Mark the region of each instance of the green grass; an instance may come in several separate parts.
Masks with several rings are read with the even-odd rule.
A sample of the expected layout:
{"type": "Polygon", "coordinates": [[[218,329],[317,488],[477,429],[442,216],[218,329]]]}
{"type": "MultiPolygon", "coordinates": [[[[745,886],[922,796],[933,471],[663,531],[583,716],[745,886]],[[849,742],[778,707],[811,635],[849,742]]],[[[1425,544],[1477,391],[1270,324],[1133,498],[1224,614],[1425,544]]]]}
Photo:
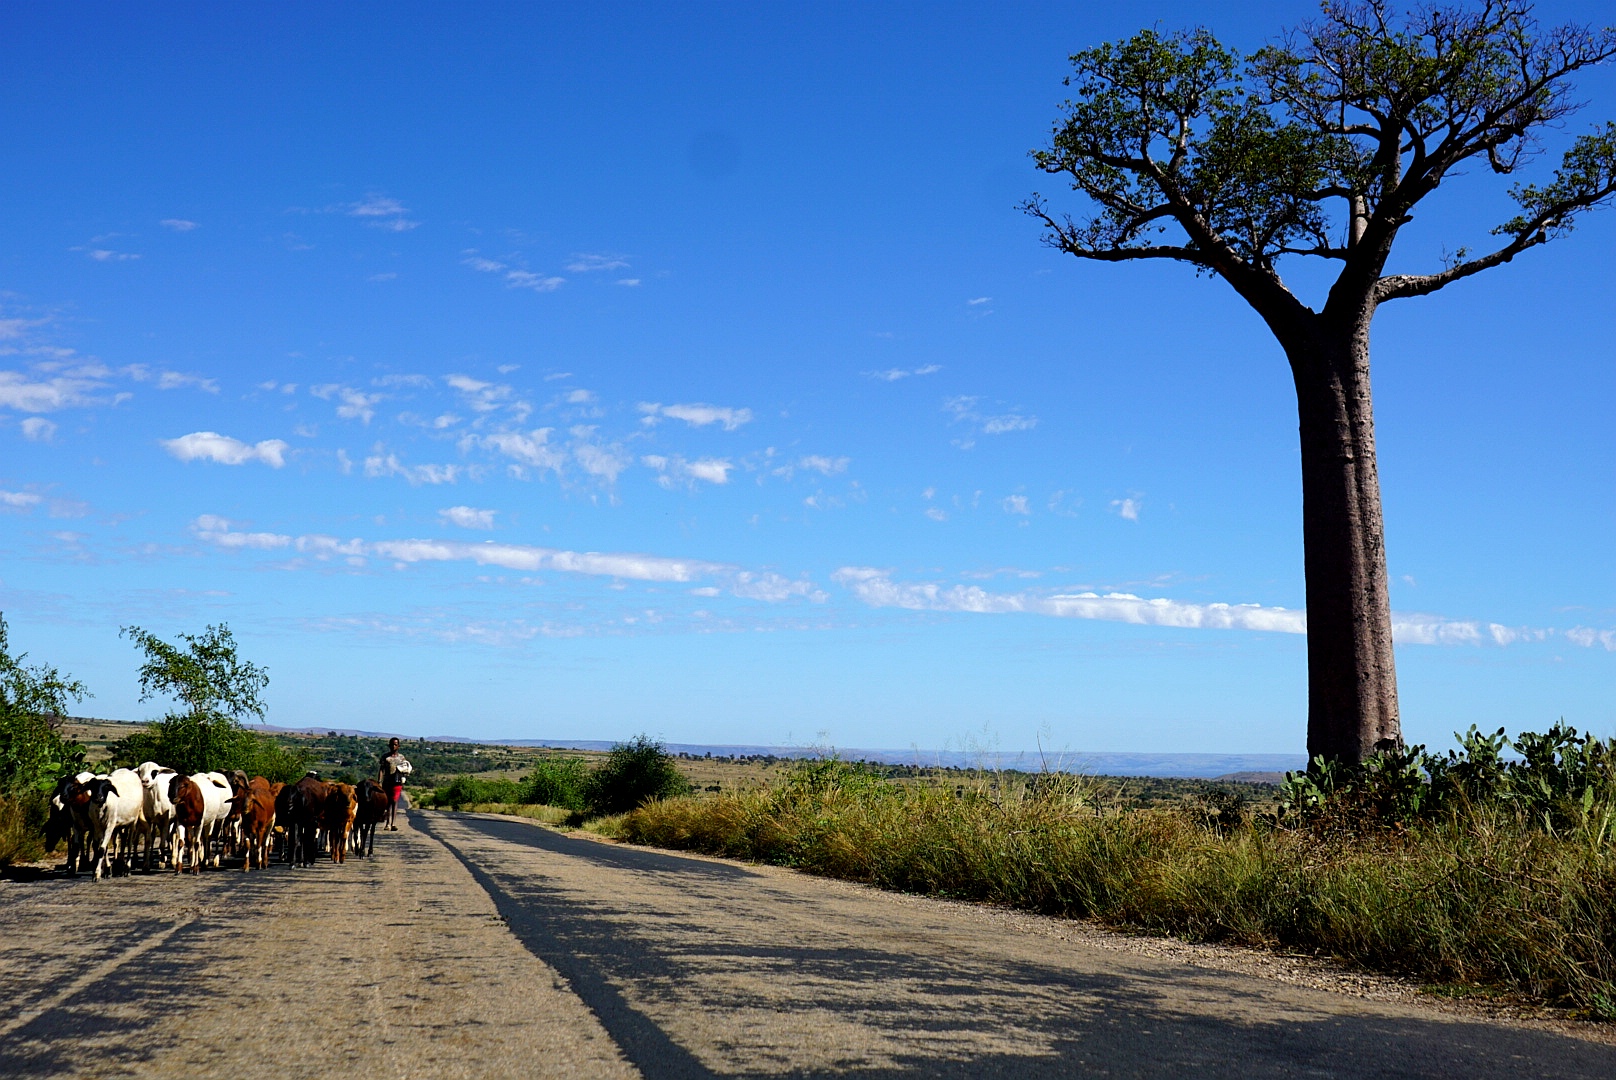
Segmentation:
{"type": "Polygon", "coordinates": [[[1499,989],[1605,1016],[1616,997],[1616,852],[1596,833],[1546,833],[1504,809],[1483,807],[1402,828],[1353,831],[1281,828],[1266,818],[1208,819],[1204,804],[1188,803],[1181,809],[1120,810],[1094,798],[1092,787],[1073,777],[1031,793],[1011,787],[898,786],[859,770],[826,762],[770,789],[653,803],[624,816],[615,832],[630,841],[765,862],[906,892],[994,903],[1188,938],[1310,952],[1435,984],[1499,989]]]}

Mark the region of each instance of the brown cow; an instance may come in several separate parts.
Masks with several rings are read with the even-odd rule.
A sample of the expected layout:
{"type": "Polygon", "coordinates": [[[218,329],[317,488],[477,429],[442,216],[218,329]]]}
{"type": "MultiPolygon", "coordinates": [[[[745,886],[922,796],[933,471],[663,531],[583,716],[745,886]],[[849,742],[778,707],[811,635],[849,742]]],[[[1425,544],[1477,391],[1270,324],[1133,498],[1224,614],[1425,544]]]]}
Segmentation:
{"type": "Polygon", "coordinates": [[[321,823],[330,786],[311,772],[281,793],[286,797],[287,812],[286,829],[292,852],[292,861],[300,866],[313,866],[316,856],[316,832],[321,823]]]}
{"type": "Polygon", "coordinates": [[[206,808],[204,797],[200,787],[189,777],[176,773],[169,782],[169,800],[174,805],[172,865],[176,874],[181,871],[184,855],[189,855],[193,872],[200,875],[202,868],[202,824],[206,808]]]}
{"type": "Polygon", "coordinates": [[[260,776],[251,779],[246,786],[245,808],[243,812],[242,823],[245,835],[246,849],[243,860],[243,872],[249,870],[256,853],[259,869],[267,868],[270,841],[276,818],[275,790],[267,779],[260,776]]]}
{"type": "Polygon", "coordinates": [[[364,856],[373,854],[375,832],[378,825],[385,821],[388,808],[388,795],[381,785],[374,780],[366,778],[356,788],[357,802],[355,824],[357,843],[355,854],[364,856]]]}
{"type": "Polygon", "coordinates": [[[326,830],[332,862],[345,863],[349,834],[354,822],[356,802],[353,786],[345,783],[332,783],[330,787],[324,809],[323,823],[326,830]]]}
{"type": "Polygon", "coordinates": [[[232,790],[232,799],[230,811],[225,820],[220,823],[218,836],[232,855],[245,848],[245,835],[243,817],[246,808],[249,779],[244,770],[236,769],[224,773],[232,790]]]}

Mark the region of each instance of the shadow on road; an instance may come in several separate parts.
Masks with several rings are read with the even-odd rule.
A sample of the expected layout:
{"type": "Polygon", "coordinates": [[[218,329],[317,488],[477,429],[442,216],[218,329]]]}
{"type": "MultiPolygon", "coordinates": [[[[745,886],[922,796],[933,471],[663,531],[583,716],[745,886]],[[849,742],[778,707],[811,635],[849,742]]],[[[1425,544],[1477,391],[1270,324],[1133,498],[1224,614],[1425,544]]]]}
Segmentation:
{"type": "MultiPolygon", "coordinates": [[[[1253,977],[1114,956],[1103,973],[1015,959],[990,947],[951,951],[930,940],[849,933],[831,948],[823,932],[800,944],[772,925],[769,890],[761,889],[751,926],[734,924],[734,904],[704,924],[686,915],[630,926],[610,896],[584,901],[537,876],[521,876],[446,843],[492,898],[502,918],[527,949],[566,978],[629,1059],[650,1080],[718,1076],[658,1023],[702,1013],[710,1017],[707,1055],[725,1075],[915,1077],[1068,1077],[1090,1073],[1183,1080],[1184,1076],[1278,1077],[1609,1077],[1616,1074],[1616,1049],[1539,1030],[1403,1015],[1395,1009],[1353,1008],[1330,995],[1291,991],[1253,977]],[[883,1050],[869,1058],[849,1045],[845,1055],[805,1068],[794,1048],[771,1045],[770,1019],[784,1013],[824,1024],[824,1032],[867,1030],[883,1050]]],[[[676,888],[713,889],[712,912],[765,877],[744,867],[571,838],[526,822],[456,816],[455,823],[487,837],[624,870],[665,875],[676,888]]],[[[443,842],[430,817],[416,814],[415,827],[443,842]]]]}

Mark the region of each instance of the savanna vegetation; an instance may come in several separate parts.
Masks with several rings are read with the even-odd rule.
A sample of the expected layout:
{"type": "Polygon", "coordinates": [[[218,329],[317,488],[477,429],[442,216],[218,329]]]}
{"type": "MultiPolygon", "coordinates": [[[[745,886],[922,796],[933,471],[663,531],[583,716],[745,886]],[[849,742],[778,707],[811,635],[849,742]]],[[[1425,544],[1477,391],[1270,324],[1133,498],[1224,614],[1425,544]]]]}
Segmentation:
{"type": "Polygon", "coordinates": [[[650,802],[616,822],[616,834],[631,841],[770,863],[901,891],[988,902],[1189,938],[1309,952],[1459,990],[1512,992],[1616,1020],[1616,745],[1558,725],[1545,734],[1468,733],[1445,755],[1418,748],[1373,756],[1360,768],[1317,762],[1311,771],[1292,775],[1273,798],[1257,801],[1230,785],[1207,785],[1172,804],[1140,809],[1114,797],[1115,788],[1072,775],[1013,778],[983,774],[972,784],[894,782],[865,766],[832,759],[798,765],[784,781],[769,788],[650,802]]]}
{"type": "MultiPolygon", "coordinates": [[[[242,659],[228,626],[218,624],[197,635],[181,634],[175,645],[135,626],[123,630],[145,657],[139,672],[141,699],[172,698],[181,707],[107,745],[93,767],[104,770],[152,759],[186,773],[237,768],[278,780],[294,780],[305,771],[306,753],[243,727],[244,719],[263,716],[262,694],[269,682],[265,670],[242,659]]],[[[59,776],[87,767],[86,747],[68,734],[70,705],[90,696],[82,683],[44,663],[27,663],[27,654],[12,655],[7,624],[0,616],[0,865],[34,860],[46,854],[45,835],[49,793],[59,776]]]]}
{"type": "Polygon", "coordinates": [[[540,758],[522,779],[479,779],[468,775],[456,777],[420,799],[422,806],[455,809],[473,808],[506,812],[508,808],[546,806],[565,812],[565,819],[573,822],[625,813],[652,801],[688,795],[692,786],[664,745],[643,734],[615,747],[593,766],[576,755],[540,758]]]}
{"type": "Polygon", "coordinates": [[[12,655],[8,627],[0,614],[0,866],[35,859],[44,853],[44,830],[48,808],[47,797],[57,777],[83,762],[84,749],[61,730],[70,705],[88,696],[83,685],[50,665],[27,663],[27,653],[12,655]]]}

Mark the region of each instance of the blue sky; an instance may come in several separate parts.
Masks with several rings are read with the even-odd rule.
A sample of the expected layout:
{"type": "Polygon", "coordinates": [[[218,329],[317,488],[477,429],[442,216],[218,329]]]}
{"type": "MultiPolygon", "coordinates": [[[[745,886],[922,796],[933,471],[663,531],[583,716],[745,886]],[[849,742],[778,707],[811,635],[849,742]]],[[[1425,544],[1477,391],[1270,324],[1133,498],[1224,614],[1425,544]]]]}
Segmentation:
{"type": "MultiPolygon", "coordinates": [[[[1082,6],[556,6],[11,7],[0,21],[0,601],[16,645],[87,680],[92,714],[138,719],[164,707],[136,701],[135,656],[116,628],[133,622],[165,636],[224,620],[270,676],[271,722],[518,738],[617,738],[646,730],[676,741],[1026,749],[1293,752],[1305,741],[1304,605],[1294,401],[1281,352],[1227,287],[1179,268],[1084,265],[1048,250],[1014,204],[1033,190],[1062,194],[1026,160],[1055,116],[1069,52],[1149,25],[1205,24],[1248,50],[1314,9],[1290,3],[1095,13],[1082,6]]],[[[1557,719],[1616,734],[1616,471],[1613,213],[1587,217],[1572,236],[1435,297],[1389,304],[1374,324],[1377,413],[1406,735],[1438,744],[1469,723],[1540,729],[1557,719]]],[[[1398,269],[1421,269],[1510,215],[1496,181],[1474,174],[1443,189],[1406,234],[1398,269]]],[[[1566,133],[1616,115],[1616,80],[1606,68],[1579,83],[1588,106],[1566,133]]],[[[1542,20],[1597,19],[1598,4],[1553,4],[1542,20]]]]}

